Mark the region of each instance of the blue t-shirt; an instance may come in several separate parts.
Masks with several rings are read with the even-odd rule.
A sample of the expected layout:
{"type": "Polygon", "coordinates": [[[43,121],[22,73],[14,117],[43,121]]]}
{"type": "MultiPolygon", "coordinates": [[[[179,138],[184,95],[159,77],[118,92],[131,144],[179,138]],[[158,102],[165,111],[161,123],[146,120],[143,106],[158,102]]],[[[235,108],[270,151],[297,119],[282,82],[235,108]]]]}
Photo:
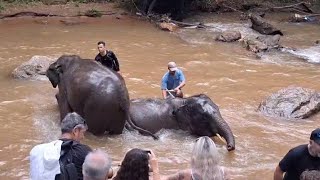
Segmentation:
{"type": "Polygon", "coordinates": [[[170,90],[174,89],[180,85],[181,83],[181,82],[185,81],[185,78],[183,73],[182,70],[178,69],[175,73],[174,75],[170,75],[169,72],[165,73],[162,79],[161,88],[162,90],[166,90],[166,89],[170,90]]]}

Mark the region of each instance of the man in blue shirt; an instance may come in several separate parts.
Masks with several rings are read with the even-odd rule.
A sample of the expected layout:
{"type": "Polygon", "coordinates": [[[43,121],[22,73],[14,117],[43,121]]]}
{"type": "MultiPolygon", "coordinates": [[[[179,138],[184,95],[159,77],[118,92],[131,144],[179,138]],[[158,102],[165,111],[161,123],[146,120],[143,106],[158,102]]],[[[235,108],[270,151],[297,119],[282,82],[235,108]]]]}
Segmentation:
{"type": "Polygon", "coordinates": [[[182,99],[183,95],[183,92],[182,94],[181,88],[185,86],[185,78],[183,73],[182,70],[178,69],[175,62],[169,62],[168,65],[168,72],[166,72],[162,78],[161,88],[163,97],[165,100],[168,96],[181,97],[182,99]]]}

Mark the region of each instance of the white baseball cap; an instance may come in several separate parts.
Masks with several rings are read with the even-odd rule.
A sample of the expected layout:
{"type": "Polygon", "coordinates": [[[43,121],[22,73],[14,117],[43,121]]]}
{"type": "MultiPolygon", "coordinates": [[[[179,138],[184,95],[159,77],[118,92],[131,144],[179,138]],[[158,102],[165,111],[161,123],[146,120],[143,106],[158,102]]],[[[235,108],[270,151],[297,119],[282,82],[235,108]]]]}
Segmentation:
{"type": "Polygon", "coordinates": [[[168,69],[171,71],[177,71],[178,68],[177,67],[175,62],[169,62],[168,65],[168,69]]]}

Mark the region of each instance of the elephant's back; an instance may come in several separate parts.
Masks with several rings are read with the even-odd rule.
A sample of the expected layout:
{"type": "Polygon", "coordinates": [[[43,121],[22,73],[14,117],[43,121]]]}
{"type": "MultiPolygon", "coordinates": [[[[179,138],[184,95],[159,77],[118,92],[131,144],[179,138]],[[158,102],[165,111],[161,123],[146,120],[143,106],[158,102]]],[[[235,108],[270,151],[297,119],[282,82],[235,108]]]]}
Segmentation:
{"type": "Polygon", "coordinates": [[[66,76],[74,85],[75,91],[81,91],[81,94],[96,94],[99,96],[113,95],[117,97],[121,97],[121,99],[126,98],[129,102],[128,92],[124,81],[122,77],[117,73],[110,69],[105,67],[98,63],[93,60],[79,59],[80,63],[75,63],[74,65],[66,76]]]}
{"type": "Polygon", "coordinates": [[[117,113],[128,114],[129,108],[129,98],[128,91],[125,84],[123,79],[115,72],[107,68],[92,60],[81,60],[83,63],[80,65],[75,64],[72,70],[68,74],[67,76],[70,88],[68,89],[70,94],[73,94],[67,97],[75,99],[69,99],[69,102],[73,102],[76,104],[73,106],[82,105],[78,108],[98,109],[104,106],[104,110],[96,110],[99,111],[104,111],[108,109],[112,112],[117,113]]]}
{"type": "Polygon", "coordinates": [[[130,109],[130,115],[131,119],[136,125],[153,133],[155,133],[161,129],[166,128],[171,129],[175,129],[176,124],[174,119],[172,113],[173,110],[171,105],[166,101],[162,99],[133,99],[135,100],[131,100],[130,109]]]}

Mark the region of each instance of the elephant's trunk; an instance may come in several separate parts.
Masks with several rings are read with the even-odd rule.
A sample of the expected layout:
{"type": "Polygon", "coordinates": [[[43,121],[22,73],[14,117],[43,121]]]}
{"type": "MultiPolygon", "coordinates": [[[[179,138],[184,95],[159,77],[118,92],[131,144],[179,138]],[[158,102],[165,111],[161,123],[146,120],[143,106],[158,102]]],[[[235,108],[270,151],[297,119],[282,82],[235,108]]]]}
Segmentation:
{"type": "Polygon", "coordinates": [[[217,120],[218,124],[217,123],[217,128],[218,132],[216,132],[220,135],[226,140],[227,144],[227,150],[230,151],[234,150],[235,148],[235,139],[230,127],[229,126],[225,120],[220,116],[217,120]]]}

